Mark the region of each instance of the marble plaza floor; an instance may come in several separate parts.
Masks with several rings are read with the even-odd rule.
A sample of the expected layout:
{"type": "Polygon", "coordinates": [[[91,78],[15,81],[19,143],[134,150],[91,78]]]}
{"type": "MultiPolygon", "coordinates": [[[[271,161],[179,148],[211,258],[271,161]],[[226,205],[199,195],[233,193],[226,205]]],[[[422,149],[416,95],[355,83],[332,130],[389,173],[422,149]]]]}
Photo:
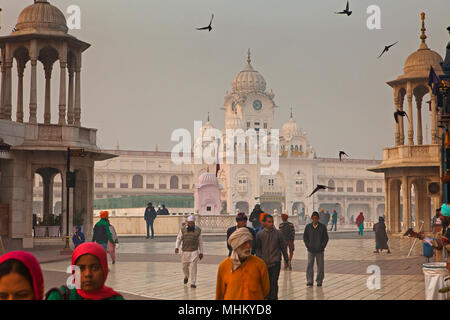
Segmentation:
{"type": "MultiPolygon", "coordinates": [[[[281,270],[279,281],[279,299],[298,300],[337,300],[348,299],[352,300],[381,299],[424,299],[424,277],[421,265],[427,261],[422,255],[422,243],[417,243],[411,256],[407,257],[413,239],[392,239],[389,243],[393,254],[381,253],[374,253],[374,239],[330,239],[325,254],[325,278],[322,287],[306,287],[305,271],[307,254],[302,240],[295,240],[295,251],[292,271],[281,270]],[[381,272],[380,290],[368,290],[367,282],[372,273],[368,273],[367,267],[377,265],[381,272]]],[[[204,300],[211,300],[215,298],[216,273],[218,265],[226,256],[227,252],[224,241],[205,242],[205,256],[198,266],[197,288],[193,289],[183,284],[183,275],[179,255],[174,255],[174,243],[149,240],[145,242],[131,243],[122,243],[118,251],[116,264],[109,264],[110,272],[106,284],[118,291],[128,294],[128,298],[137,299],[204,300]]],[[[46,280],[46,289],[59,284],[53,279],[63,279],[67,277],[64,273],[70,262],[66,261],[43,263],[42,266],[46,280]]]]}

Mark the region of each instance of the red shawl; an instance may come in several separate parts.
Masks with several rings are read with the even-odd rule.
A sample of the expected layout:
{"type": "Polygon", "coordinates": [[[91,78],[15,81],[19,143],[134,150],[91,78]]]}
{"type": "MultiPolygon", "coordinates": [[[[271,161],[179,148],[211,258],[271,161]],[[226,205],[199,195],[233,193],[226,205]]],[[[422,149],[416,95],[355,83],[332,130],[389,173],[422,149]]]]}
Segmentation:
{"type": "Polygon", "coordinates": [[[44,285],[43,274],[39,263],[35,257],[31,254],[27,252],[23,251],[12,251],[5,254],[0,257],[0,264],[8,260],[14,259],[19,261],[25,265],[29,272],[33,281],[32,285],[34,293],[34,300],[42,300],[44,295],[44,285]]]}
{"type": "Polygon", "coordinates": [[[357,217],[356,222],[357,226],[359,226],[364,220],[364,218],[363,213],[359,213],[361,214],[357,217]]]}
{"type": "Polygon", "coordinates": [[[78,246],[74,251],[72,255],[72,265],[76,265],[78,258],[86,254],[90,254],[98,258],[101,264],[103,272],[103,285],[101,289],[94,291],[87,292],[80,289],[77,284],[77,293],[85,299],[96,300],[100,300],[110,298],[114,296],[122,296],[111,288],[104,285],[106,281],[108,273],[108,265],[106,252],[102,246],[96,243],[92,242],[87,242],[78,246]]]}

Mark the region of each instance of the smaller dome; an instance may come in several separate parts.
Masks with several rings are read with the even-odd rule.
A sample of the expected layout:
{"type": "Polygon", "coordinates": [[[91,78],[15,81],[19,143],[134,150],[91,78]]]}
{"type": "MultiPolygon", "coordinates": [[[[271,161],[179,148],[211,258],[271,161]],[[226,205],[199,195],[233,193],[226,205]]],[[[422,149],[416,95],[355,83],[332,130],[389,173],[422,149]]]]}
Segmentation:
{"type": "Polygon", "coordinates": [[[15,29],[18,31],[14,31],[13,34],[20,34],[35,33],[42,34],[62,33],[67,34],[68,30],[67,23],[64,14],[56,7],[52,5],[46,0],[36,0],[35,3],[25,8],[19,15],[15,29]]]}
{"type": "Polygon", "coordinates": [[[443,61],[442,57],[436,52],[428,48],[426,41],[427,37],[425,33],[426,30],[425,25],[425,13],[422,12],[421,15],[422,25],[420,38],[421,42],[420,48],[415,52],[408,56],[404,66],[404,75],[399,77],[401,78],[410,77],[408,78],[419,77],[428,77],[430,70],[430,66],[432,66],[438,76],[443,73],[441,65],[443,61]]]}
{"type": "Polygon", "coordinates": [[[281,136],[282,136],[288,141],[295,137],[297,137],[302,136],[301,132],[298,126],[296,121],[293,118],[291,113],[291,116],[289,120],[284,124],[283,125],[281,129],[281,136]]]}
{"type": "Polygon", "coordinates": [[[200,186],[211,185],[219,185],[217,177],[212,173],[204,173],[200,175],[198,179],[198,182],[200,186]]]}

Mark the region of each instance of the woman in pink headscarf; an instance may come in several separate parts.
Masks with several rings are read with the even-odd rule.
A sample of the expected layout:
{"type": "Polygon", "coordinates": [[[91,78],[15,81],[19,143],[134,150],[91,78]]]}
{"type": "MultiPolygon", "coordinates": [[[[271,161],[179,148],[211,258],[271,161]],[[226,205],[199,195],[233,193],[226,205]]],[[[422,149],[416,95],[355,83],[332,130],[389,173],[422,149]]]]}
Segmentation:
{"type": "Polygon", "coordinates": [[[75,274],[74,284],[77,286],[71,289],[63,286],[60,290],[55,290],[48,294],[48,300],[125,300],[122,296],[111,288],[104,285],[106,281],[108,273],[107,253],[101,245],[93,242],[88,242],[80,245],[74,250],[72,257],[72,265],[76,265],[79,270],[79,276],[75,274]]]}
{"type": "Polygon", "coordinates": [[[39,263],[33,255],[27,252],[21,251],[13,251],[0,256],[0,300],[42,300],[44,295],[44,284],[42,271],[39,263]]]}

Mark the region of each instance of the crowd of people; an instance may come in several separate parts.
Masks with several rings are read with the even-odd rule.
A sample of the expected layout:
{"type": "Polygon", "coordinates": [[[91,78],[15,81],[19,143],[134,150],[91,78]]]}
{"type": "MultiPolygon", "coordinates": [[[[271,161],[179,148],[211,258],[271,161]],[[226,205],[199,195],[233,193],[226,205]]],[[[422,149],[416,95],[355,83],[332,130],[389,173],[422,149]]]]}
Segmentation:
{"type": "MultiPolygon", "coordinates": [[[[274,216],[264,212],[258,204],[249,217],[242,212],[236,215],[236,225],[227,229],[227,239],[228,257],[221,262],[217,271],[216,300],[278,300],[278,282],[283,260],[285,270],[291,270],[294,252],[295,228],[285,213],[281,215],[282,221],[278,228],[274,226],[274,216]],[[252,223],[252,227],[246,225],[248,220],[252,223]]],[[[80,226],[76,227],[73,237],[74,249],[72,256],[73,276],[71,285],[52,288],[44,294],[44,284],[43,275],[39,262],[31,253],[20,251],[13,251],[0,256],[0,300],[124,300],[123,296],[105,285],[108,273],[108,253],[115,264],[115,249],[118,245],[118,236],[108,218],[108,211],[101,211],[99,220],[94,226],[92,242],[87,242],[80,226]]],[[[331,231],[337,220],[337,215],[315,212],[311,216],[311,223],[306,225],[303,234],[303,241],[307,251],[306,286],[312,287],[315,281],[318,287],[322,286],[325,276],[325,250],[329,239],[327,221],[332,220],[331,231]],[[314,264],[317,264],[317,274],[314,280],[314,264]]],[[[190,287],[195,289],[197,280],[197,264],[203,257],[204,248],[201,228],[195,224],[195,217],[191,214],[179,230],[175,246],[175,254],[181,253],[182,268],[184,275],[183,283],[187,284],[190,279],[190,287]]],[[[436,261],[441,261],[443,256],[450,256],[450,227],[450,207],[445,204],[437,211],[433,221],[433,237],[426,237],[420,232],[409,229],[405,235],[414,236],[430,244],[435,252],[436,261]]],[[[379,217],[379,221],[373,227],[375,234],[375,254],[385,250],[390,253],[384,217],[379,217]]],[[[362,211],[356,220],[359,234],[363,234],[364,216],[362,211]]],[[[145,212],[146,221],[152,221],[148,218],[155,210],[150,202],[145,212]]],[[[450,269],[448,258],[446,269],[450,269]]],[[[159,211],[163,212],[165,208],[161,206],[159,211]]]]}

